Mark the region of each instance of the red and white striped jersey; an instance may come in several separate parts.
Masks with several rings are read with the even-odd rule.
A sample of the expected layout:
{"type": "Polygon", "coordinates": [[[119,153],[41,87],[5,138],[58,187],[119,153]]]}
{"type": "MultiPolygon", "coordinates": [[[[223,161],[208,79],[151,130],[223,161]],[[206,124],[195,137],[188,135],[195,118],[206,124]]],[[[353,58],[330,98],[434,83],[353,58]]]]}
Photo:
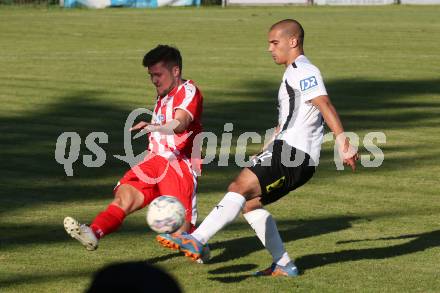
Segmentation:
{"type": "Polygon", "coordinates": [[[183,133],[170,135],[153,132],[149,134],[149,141],[148,150],[154,154],[159,155],[168,159],[174,156],[183,159],[191,159],[193,141],[196,135],[202,132],[201,118],[203,106],[203,98],[201,93],[192,80],[188,80],[171,90],[164,98],[158,95],[151,123],[164,124],[174,119],[176,109],[181,109],[185,111],[191,116],[192,120],[188,127],[183,133]]]}

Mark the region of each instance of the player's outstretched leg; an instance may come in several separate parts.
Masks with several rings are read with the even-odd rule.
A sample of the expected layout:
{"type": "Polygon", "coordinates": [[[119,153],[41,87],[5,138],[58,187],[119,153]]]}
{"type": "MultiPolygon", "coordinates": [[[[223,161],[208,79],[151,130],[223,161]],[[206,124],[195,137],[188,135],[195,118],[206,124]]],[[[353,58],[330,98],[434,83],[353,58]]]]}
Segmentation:
{"type": "Polygon", "coordinates": [[[268,268],[258,272],[256,272],[256,276],[263,276],[272,275],[276,276],[280,275],[291,276],[298,276],[298,270],[290,258],[284,246],[274,219],[268,211],[264,208],[259,200],[253,200],[247,202],[244,209],[244,217],[253,229],[261,242],[271,254],[273,259],[272,265],[268,268]]]}
{"type": "Polygon", "coordinates": [[[71,217],[66,217],[64,220],[64,227],[67,233],[72,237],[76,239],[85,246],[87,250],[95,250],[98,246],[98,240],[107,235],[117,230],[122,224],[126,216],[132,212],[142,207],[143,199],[142,193],[131,186],[123,183],[117,190],[113,202],[104,210],[98,214],[89,226],[85,225],[81,225],[78,221],[71,217]]]}
{"type": "Polygon", "coordinates": [[[88,226],[84,224],[81,225],[78,221],[71,217],[66,217],[64,220],[64,227],[67,233],[73,238],[79,241],[87,250],[92,251],[97,249],[98,245],[98,239],[92,229],[88,226]]]}

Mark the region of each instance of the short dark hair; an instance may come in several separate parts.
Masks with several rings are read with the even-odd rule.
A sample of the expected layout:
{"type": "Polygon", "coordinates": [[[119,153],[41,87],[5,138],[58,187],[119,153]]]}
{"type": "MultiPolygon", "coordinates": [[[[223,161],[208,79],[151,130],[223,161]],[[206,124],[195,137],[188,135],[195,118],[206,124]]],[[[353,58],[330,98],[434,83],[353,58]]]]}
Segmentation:
{"type": "Polygon", "coordinates": [[[297,20],[293,19],[285,19],[276,23],[271,26],[270,31],[274,29],[281,29],[290,37],[296,37],[301,45],[301,47],[304,43],[304,38],[305,34],[304,30],[302,26],[297,20]]]}
{"type": "Polygon", "coordinates": [[[182,70],[182,58],[180,52],[177,48],[171,46],[165,45],[159,45],[147,53],[146,53],[144,57],[142,62],[144,67],[149,67],[154,65],[160,62],[164,62],[167,67],[171,68],[174,66],[178,66],[181,72],[182,70]]]}

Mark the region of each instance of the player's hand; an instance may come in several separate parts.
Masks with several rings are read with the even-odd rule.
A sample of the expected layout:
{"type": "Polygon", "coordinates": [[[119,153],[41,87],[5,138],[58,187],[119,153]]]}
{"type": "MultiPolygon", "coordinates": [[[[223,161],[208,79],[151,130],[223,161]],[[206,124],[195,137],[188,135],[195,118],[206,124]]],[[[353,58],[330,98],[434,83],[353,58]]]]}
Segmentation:
{"type": "Polygon", "coordinates": [[[142,121],[138,123],[129,129],[129,131],[133,131],[142,129],[151,124],[143,121],[142,121]]]}
{"type": "Polygon", "coordinates": [[[141,130],[132,138],[135,139],[136,139],[144,135],[158,130],[158,126],[159,127],[161,126],[158,124],[147,123],[147,122],[142,121],[137,124],[129,129],[130,131],[137,130],[141,130]]]}
{"type": "Polygon", "coordinates": [[[343,147],[339,149],[339,153],[344,164],[351,167],[353,172],[355,171],[356,167],[356,162],[359,158],[359,155],[356,149],[349,144],[345,144],[344,147],[343,147]]]}
{"type": "Polygon", "coordinates": [[[343,163],[346,165],[351,167],[353,172],[355,171],[356,167],[356,162],[359,158],[359,154],[357,152],[356,154],[349,158],[344,160],[343,163]]]}
{"type": "Polygon", "coordinates": [[[141,130],[143,134],[144,133],[149,133],[157,130],[157,128],[161,125],[159,124],[148,123],[146,122],[142,121],[140,122],[128,130],[131,130],[129,131],[137,130],[141,130]]]}

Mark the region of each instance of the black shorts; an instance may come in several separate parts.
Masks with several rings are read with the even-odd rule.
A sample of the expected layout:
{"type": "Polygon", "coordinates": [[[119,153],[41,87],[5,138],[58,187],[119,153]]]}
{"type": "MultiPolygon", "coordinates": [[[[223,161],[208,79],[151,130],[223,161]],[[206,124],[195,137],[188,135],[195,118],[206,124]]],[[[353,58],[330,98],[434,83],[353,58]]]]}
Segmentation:
{"type": "Polygon", "coordinates": [[[261,153],[253,159],[252,164],[249,168],[258,178],[262,190],[261,202],[265,205],[276,201],[293,190],[305,184],[313,175],[315,171],[315,164],[308,154],[289,145],[282,140],[275,140],[273,144],[269,146],[267,150],[261,153]]]}

